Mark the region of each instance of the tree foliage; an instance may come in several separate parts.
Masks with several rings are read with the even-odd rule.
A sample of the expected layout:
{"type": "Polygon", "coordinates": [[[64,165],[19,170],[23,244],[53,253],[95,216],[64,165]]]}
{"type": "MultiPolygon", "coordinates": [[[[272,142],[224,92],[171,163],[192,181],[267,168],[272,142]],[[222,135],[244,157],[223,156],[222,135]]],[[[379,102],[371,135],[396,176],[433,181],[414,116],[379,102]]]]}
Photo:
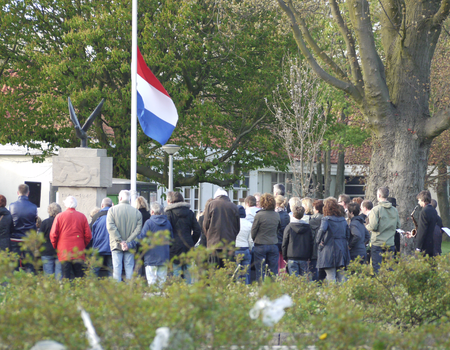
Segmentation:
{"type": "MultiPolygon", "coordinates": [[[[278,146],[271,129],[272,117],[265,108],[264,97],[270,98],[285,50],[294,44],[291,39],[278,35],[275,25],[276,12],[266,11],[248,17],[239,30],[235,30],[229,8],[216,6],[214,1],[207,0],[185,1],[174,0],[152,1],[139,2],[138,30],[139,46],[146,62],[173,98],[179,113],[179,123],[170,141],[183,146],[175,160],[175,167],[179,172],[175,177],[175,185],[195,185],[204,180],[226,186],[233,183],[243,172],[262,166],[284,167],[286,161],[283,156],[273,157],[271,153],[278,146]],[[234,173],[226,174],[224,169],[233,165],[234,173]]],[[[106,99],[101,118],[97,119],[91,131],[90,147],[106,148],[114,160],[114,176],[129,176],[130,148],[130,116],[131,3],[119,1],[112,3],[107,1],[81,2],[62,0],[19,1],[1,0],[0,6],[5,14],[0,41],[1,84],[4,88],[0,105],[0,114],[8,116],[0,120],[0,126],[5,131],[0,137],[0,143],[16,143],[41,150],[43,141],[49,145],[42,156],[52,153],[58,147],[74,147],[78,145],[68,114],[67,97],[71,97],[78,116],[83,121],[102,98],[106,99]]],[[[167,157],[156,143],[146,137],[138,127],[138,172],[156,181],[167,183],[167,157]]]]}

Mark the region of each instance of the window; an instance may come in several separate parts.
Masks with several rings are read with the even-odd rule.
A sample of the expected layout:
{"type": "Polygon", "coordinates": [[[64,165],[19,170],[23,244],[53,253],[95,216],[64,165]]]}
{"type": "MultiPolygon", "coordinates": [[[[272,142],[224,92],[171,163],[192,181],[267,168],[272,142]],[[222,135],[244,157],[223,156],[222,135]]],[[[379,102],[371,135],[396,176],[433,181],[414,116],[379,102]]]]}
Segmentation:
{"type": "Polygon", "coordinates": [[[182,187],[182,192],[184,199],[185,202],[190,204],[191,208],[192,211],[196,214],[198,213],[199,209],[199,191],[197,187],[182,187]]]}
{"type": "Polygon", "coordinates": [[[364,197],[365,195],[365,178],[362,176],[346,176],[345,179],[345,194],[349,195],[352,199],[356,197],[364,197]]]}

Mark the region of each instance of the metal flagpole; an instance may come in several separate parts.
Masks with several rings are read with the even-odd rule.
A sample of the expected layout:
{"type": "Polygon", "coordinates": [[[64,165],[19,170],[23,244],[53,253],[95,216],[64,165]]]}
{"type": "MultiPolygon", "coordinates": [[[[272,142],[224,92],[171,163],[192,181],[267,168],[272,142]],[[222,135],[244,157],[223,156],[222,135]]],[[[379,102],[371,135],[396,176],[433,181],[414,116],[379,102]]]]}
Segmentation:
{"type": "Polygon", "coordinates": [[[136,180],[137,176],[137,17],[138,5],[137,0],[132,0],[132,47],[131,70],[131,81],[132,85],[131,96],[131,155],[130,178],[131,182],[130,186],[131,194],[131,201],[133,205],[137,197],[137,184],[136,180]]]}

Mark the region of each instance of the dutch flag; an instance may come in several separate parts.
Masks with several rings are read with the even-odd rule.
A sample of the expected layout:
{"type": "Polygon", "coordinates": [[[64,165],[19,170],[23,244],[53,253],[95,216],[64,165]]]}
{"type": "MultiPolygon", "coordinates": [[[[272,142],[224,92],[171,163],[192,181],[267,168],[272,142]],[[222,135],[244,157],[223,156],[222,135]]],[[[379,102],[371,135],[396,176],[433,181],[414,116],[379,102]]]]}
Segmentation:
{"type": "Polygon", "coordinates": [[[178,121],[178,116],[176,108],[172,100],[166,90],[147,66],[138,48],[137,53],[137,113],[140,124],[145,134],[163,145],[168,141],[178,121]]]}

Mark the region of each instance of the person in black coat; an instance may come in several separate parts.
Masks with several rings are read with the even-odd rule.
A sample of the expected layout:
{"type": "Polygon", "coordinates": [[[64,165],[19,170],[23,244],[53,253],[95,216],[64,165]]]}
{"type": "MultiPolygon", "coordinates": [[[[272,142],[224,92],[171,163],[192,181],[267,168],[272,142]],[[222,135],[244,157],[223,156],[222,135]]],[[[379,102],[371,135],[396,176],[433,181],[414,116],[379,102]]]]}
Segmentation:
{"type": "Polygon", "coordinates": [[[168,192],[167,200],[169,205],[165,208],[165,212],[173,229],[173,240],[170,249],[170,259],[173,260],[173,272],[175,276],[183,276],[187,283],[191,284],[191,279],[189,271],[190,266],[188,264],[180,262],[178,258],[181,254],[186,253],[195,246],[201,235],[201,229],[194,213],[190,208],[190,204],[185,202],[181,193],[177,192],[168,192]]]}
{"type": "Polygon", "coordinates": [[[292,208],[293,212],[293,219],[287,226],[284,231],[282,246],[282,251],[283,259],[287,262],[289,274],[299,275],[303,276],[309,272],[309,261],[311,260],[313,249],[313,239],[310,225],[307,223],[301,220],[306,210],[301,206],[296,206],[292,208]]]}
{"type": "Polygon", "coordinates": [[[365,219],[360,215],[360,205],[354,202],[350,202],[348,206],[348,218],[351,220],[350,225],[350,231],[351,235],[349,243],[350,258],[351,260],[360,259],[361,264],[365,262],[367,257],[366,249],[366,245],[370,240],[370,235],[369,231],[364,227],[365,219]]]}
{"type": "MultiPolygon", "coordinates": [[[[438,214],[437,216],[437,223],[434,232],[434,254],[435,256],[443,254],[442,253],[442,248],[441,250],[442,241],[442,237],[443,233],[442,229],[443,225],[442,219],[438,214]]],[[[437,201],[433,199],[432,198],[431,203],[431,204],[435,210],[437,207],[437,201]]]]}
{"type": "Polygon", "coordinates": [[[418,204],[423,208],[419,216],[418,226],[415,241],[416,249],[425,254],[429,255],[430,257],[434,256],[434,232],[437,222],[437,213],[431,204],[431,195],[428,189],[420,192],[417,196],[418,204]]]}
{"type": "Polygon", "coordinates": [[[60,205],[55,202],[48,205],[47,211],[50,217],[43,221],[40,227],[38,232],[43,235],[45,241],[44,245],[44,249],[41,253],[41,259],[43,263],[43,270],[45,275],[54,275],[57,280],[60,280],[62,277],[62,267],[57,257],[57,254],[50,240],[50,232],[55,218],[62,210],[60,205]]]}
{"type": "Polygon", "coordinates": [[[6,207],[7,201],[5,196],[0,195],[0,251],[3,251],[7,249],[10,250],[10,235],[13,228],[13,224],[12,217],[9,211],[6,207]]]}

